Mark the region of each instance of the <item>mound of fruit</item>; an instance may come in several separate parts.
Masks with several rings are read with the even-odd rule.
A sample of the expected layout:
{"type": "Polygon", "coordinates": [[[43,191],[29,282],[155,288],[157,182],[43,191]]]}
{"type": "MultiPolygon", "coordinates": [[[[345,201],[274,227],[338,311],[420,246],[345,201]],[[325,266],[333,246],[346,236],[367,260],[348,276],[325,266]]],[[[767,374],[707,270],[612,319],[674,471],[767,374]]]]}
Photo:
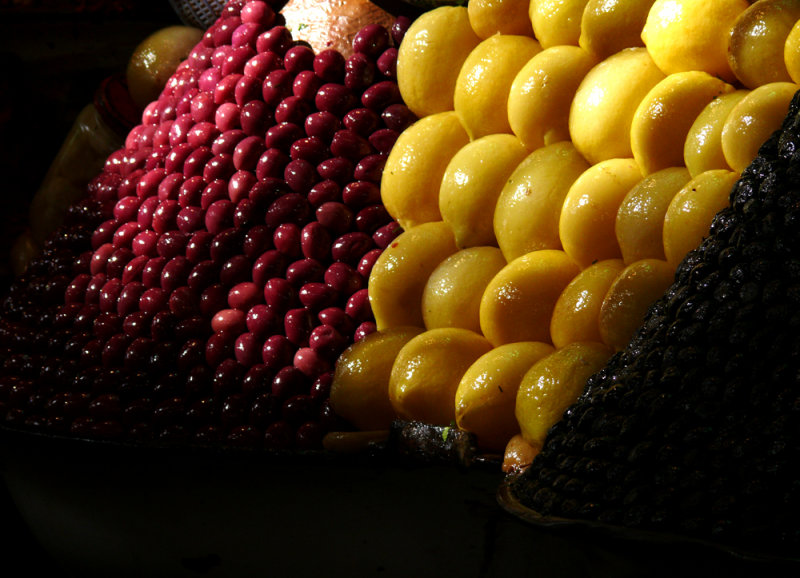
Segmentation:
{"type": "Polygon", "coordinates": [[[542,513],[717,537],[739,545],[761,531],[756,512],[786,504],[785,517],[761,537],[795,546],[796,487],[783,468],[798,458],[793,340],[794,254],[793,194],[782,194],[793,176],[794,127],[774,138],[800,85],[800,3],[783,0],[567,0],[471,0],[465,5],[438,5],[415,18],[365,24],[347,43],[317,37],[315,47],[302,39],[303,21],[290,30],[291,10],[259,0],[230,0],[104,169],[3,302],[0,337],[4,350],[0,410],[8,424],[95,438],[225,444],[262,448],[321,448],[326,434],[338,429],[386,432],[398,419],[467,432],[481,451],[505,458],[505,471],[522,472],[518,494],[542,513]]]}
{"type": "Polygon", "coordinates": [[[397,79],[402,98],[420,119],[401,134],[388,156],[381,184],[383,205],[404,231],[376,262],[367,285],[378,331],[345,351],[337,366],[332,393],[334,409],[360,427],[385,427],[394,416],[472,431],[481,450],[505,455],[507,472],[524,468],[540,449],[548,430],[583,390],[587,378],[627,345],[651,304],[672,284],[678,263],[707,236],[713,216],[727,204],[732,187],[762,144],[781,124],[797,89],[800,4],[780,1],[639,1],[495,2],[472,0],[465,6],[442,6],[424,13],[413,22],[398,50],[397,79]]]}
{"type": "Polygon", "coordinates": [[[530,467],[512,483],[518,498],[541,515],[586,520],[675,533],[749,550],[795,556],[800,539],[796,521],[800,508],[794,465],[800,453],[798,346],[800,254],[796,152],[800,135],[800,95],[796,96],[783,130],[767,141],[757,158],[744,172],[731,193],[731,204],[715,217],[709,237],[679,265],[674,285],[651,308],[643,326],[623,351],[589,379],[585,390],[548,434],[545,446],[530,467]]]}
{"type": "Polygon", "coordinates": [[[159,97],[145,106],[141,123],[129,132],[123,148],[111,154],[83,200],[69,209],[64,225],[48,241],[41,254],[14,283],[2,305],[0,332],[4,351],[0,398],[4,423],[96,439],[186,441],[277,448],[316,448],[336,420],[327,401],[333,364],[343,348],[375,328],[365,286],[373,261],[400,229],[381,205],[379,184],[386,155],[397,135],[416,118],[403,104],[394,79],[396,48],[407,25],[402,18],[389,28],[377,23],[365,26],[353,38],[348,56],[330,48],[317,52],[293,36],[270,3],[228,1],[219,18],[170,77],[159,97]]]}

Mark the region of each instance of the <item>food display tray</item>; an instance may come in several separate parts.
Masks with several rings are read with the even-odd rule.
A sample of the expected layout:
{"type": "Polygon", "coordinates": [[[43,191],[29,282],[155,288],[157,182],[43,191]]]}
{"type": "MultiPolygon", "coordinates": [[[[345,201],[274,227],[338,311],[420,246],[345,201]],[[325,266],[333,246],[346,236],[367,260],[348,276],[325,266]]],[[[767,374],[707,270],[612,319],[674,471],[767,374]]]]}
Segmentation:
{"type": "Polygon", "coordinates": [[[646,564],[658,575],[668,575],[680,570],[690,571],[692,576],[703,575],[714,575],[724,569],[737,575],[763,576],[784,575],[795,575],[800,569],[800,554],[786,556],[739,548],[735,548],[711,541],[670,533],[631,528],[593,521],[544,515],[525,505],[514,492],[514,476],[508,476],[501,483],[497,492],[498,504],[507,512],[530,526],[548,531],[555,535],[581,537],[594,543],[628,552],[628,562],[635,564],[646,564]],[[708,574],[700,573],[706,567],[708,574]]]}
{"type": "Polygon", "coordinates": [[[36,542],[66,576],[97,577],[271,576],[426,577],[456,576],[470,578],[517,576],[542,578],[722,575],[779,575],[800,568],[788,560],[745,556],[708,545],[675,538],[541,518],[523,508],[513,497],[497,462],[467,455],[457,443],[444,448],[430,439],[441,440],[441,429],[403,428],[398,435],[351,453],[312,451],[286,453],[198,447],[156,447],[61,437],[0,426],[0,468],[15,508],[36,542]]]}

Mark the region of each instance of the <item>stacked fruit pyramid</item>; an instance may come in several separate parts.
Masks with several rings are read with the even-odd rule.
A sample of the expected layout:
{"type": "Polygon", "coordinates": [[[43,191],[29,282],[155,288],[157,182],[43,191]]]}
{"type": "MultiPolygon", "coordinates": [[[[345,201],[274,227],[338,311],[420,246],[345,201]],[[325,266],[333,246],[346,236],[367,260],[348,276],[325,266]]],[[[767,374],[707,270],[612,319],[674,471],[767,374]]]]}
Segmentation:
{"type": "Polygon", "coordinates": [[[733,189],[730,204],[715,217],[709,237],[679,265],[675,282],[650,310],[643,326],[623,351],[589,379],[584,393],[549,432],[544,448],[527,471],[510,483],[520,501],[540,514],[677,534],[730,546],[745,552],[796,557],[800,536],[796,523],[800,502],[794,464],[800,452],[798,373],[797,303],[800,257],[797,221],[798,195],[795,151],[800,137],[800,98],[798,94],[782,131],[770,139],[733,189]]]}
{"type": "Polygon", "coordinates": [[[363,428],[385,427],[396,416],[470,431],[484,451],[505,454],[507,471],[525,467],[540,448],[548,430],[583,390],[586,379],[626,346],[650,305],[671,285],[677,265],[708,233],[712,217],[726,205],[732,187],[768,136],[781,125],[800,79],[797,65],[800,5],[782,1],[666,2],[487,2],[472,0],[465,6],[440,7],[419,16],[409,29],[398,52],[398,84],[406,105],[421,118],[404,132],[389,153],[381,185],[383,204],[404,231],[376,262],[368,282],[378,332],[343,353],[334,378],[332,400],[338,412],[363,428]]]}
{"type": "Polygon", "coordinates": [[[343,347],[374,329],[365,284],[375,258],[400,230],[380,203],[380,174],[392,141],[416,117],[402,104],[394,77],[396,48],[407,25],[401,18],[391,30],[374,23],[354,36],[348,56],[330,48],[315,53],[307,43],[295,40],[270,3],[231,1],[167,82],[159,97],[145,107],[140,124],[130,131],[123,147],[110,155],[82,201],[69,209],[66,221],[8,292],[2,311],[3,373],[0,400],[5,424],[97,439],[231,444],[260,448],[320,448],[322,436],[337,423],[328,400],[332,366],[343,347]]]}
{"type": "Polygon", "coordinates": [[[3,302],[0,335],[5,352],[0,398],[5,423],[54,433],[143,442],[213,443],[262,448],[322,448],[336,429],[385,432],[398,419],[469,431],[483,451],[505,456],[506,472],[520,472],[518,494],[541,512],[741,541],[756,539],[796,546],[797,487],[783,468],[798,458],[795,385],[797,368],[792,347],[795,266],[792,197],[775,194],[792,175],[793,127],[756,154],[786,117],[800,81],[800,3],[783,0],[570,0],[471,0],[464,6],[443,5],[391,26],[368,25],[354,36],[351,55],[330,49],[316,51],[282,25],[279,7],[260,0],[231,0],[104,169],[3,302]],[[705,471],[711,449],[715,468],[762,456],[749,477],[705,471]],[[759,508],[777,509],[776,499],[787,506],[775,528],[755,523],[759,508]],[[768,431],[769,447],[750,443],[760,428],[768,431]],[[663,464],[649,480],[639,464],[663,464]],[[737,498],[754,505],[737,511],[737,498]]]}

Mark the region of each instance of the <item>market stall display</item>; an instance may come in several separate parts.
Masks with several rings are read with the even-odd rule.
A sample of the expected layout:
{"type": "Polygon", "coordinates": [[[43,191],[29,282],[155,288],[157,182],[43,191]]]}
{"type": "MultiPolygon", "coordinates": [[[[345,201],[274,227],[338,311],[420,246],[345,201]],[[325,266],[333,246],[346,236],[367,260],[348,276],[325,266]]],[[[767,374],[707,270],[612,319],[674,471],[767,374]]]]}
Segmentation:
{"type": "MultiPolygon", "coordinates": [[[[465,484],[500,489],[497,525],[482,535],[490,558],[469,564],[500,572],[528,558],[494,559],[505,546],[496,528],[575,526],[681,548],[698,546],[753,563],[795,563],[796,489],[789,470],[798,450],[793,389],[793,135],[800,49],[800,11],[795,3],[778,0],[565,2],[319,3],[230,0],[206,30],[182,28],[186,54],[154,73],[146,50],[130,62],[127,85],[141,115],[80,194],[65,202],[52,228],[7,290],[0,317],[3,356],[0,399],[3,426],[17,443],[75,442],[135,455],[185,456],[213,455],[305,469],[323,463],[339,480],[366,466],[365,478],[384,467],[445,468],[434,476],[458,509],[466,488],[444,482],[453,470],[466,472],[465,484]],[[137,79],[158,80],[149,93],[137,79]]],[[[366,507],[354,498],[350,512],[366,507]]]]}

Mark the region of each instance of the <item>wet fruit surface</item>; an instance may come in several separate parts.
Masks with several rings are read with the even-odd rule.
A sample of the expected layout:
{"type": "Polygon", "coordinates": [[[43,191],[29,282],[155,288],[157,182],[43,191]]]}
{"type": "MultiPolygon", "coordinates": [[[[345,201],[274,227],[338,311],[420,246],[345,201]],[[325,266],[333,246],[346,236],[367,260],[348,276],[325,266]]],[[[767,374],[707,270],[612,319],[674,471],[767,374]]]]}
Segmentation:
{"type": "Polygon", "coordinates": [[[515,484],[520,499],[540,513],[671,532],[750,550],[788,554],[796,549],[799,536],[794,522],[800,507],[792,473],[788,473],[799,452],[796,412],[797,381],[795,296],[798,230],[793,216],[796,199],[793,164],[785,153],[795,148],[798,135],[798,102],[795,98],[785,129],[770,139],[733,189],[730,205],[717,214],[708,237],[680,263],[674,283],[654,305],[631,344],[588,380],[586,389],[550,434],[530,469],[515,484]]]}
{"type": "MultiPolygon", "coordinates": [[[[669,284],[678,262],[705,236],[714,213],[724,205],[712,190],[729,192],[734,180],[721,178],[711,187],[714,175],[734,177],[755,154],[756,147],[779,122],[789,89],[774,83],[749,91],[730,72],[723,48],[728,46],[726,27],[744,8],[738,0],[711,6],[689,0],[677,2],[576,2],[533,2],[528,8],[532,31],[487,34],[487,29],[500,30],[497,15],[512,12],[512,3],[468,3],[467,9],[440,7],[425,13],[412,27],[412,42],[398,52],[399,92],[412,101],[425,92],[430,109],[419,106],[420,119],[401,134],[390,151],[380,185],[386,208],[406,231],[376,263],[368,284],[379,331],[410,324],[420,328],[461,327],[483,334],[494,346],[539,339],[558,348],[584,339],[622,350],[641,322],[649,305],[669,284]],[[464,249],[489,250],[499,248],[506,263],[490,280],[483,269],[461,261],[464,249]],[[481,286],[480,324],[475,325],[473,309],[481,286]],[[456,80],[436,68],[452,62],[456,80]],[[566,255],[563,268],[551,261],[554,254],[566,255]],[[688,52],[675,38],[690,35],[688,52]],[[749,124],[748,136],[738,135],[735,127],[749,124]],[[451,44],[453,50],[436,52],[433,47],[451,44]],[[697,46],[709,48],[699,59],[697,46]],[[729,73],[719,79],[719,66],[729,73]]],[[[479,446],[499,431],[511,432],[495,414],[478,441],[479,446]]],[[[478,396],[463,402],[465,410],[481,411],[478,396]]]]}
{"type": "MultiPolygon", "coordinates": [[[[352,39],[351,52],[310,48],[268,12],[267,3],[233,1],[174,76],[92,185],[90,199],[71,210],[69,223],[4,301],[2,335],[7,351],[0,400],[7,422],[83,436],[297,448],[320,447],[321,437],[332,428],[384,430],[394,417],[460,427],[477,436],[478,447],[496,454],[507,440],[513,469],[527,466],[555,424],[612,352],[642,345],[640,328],[651,305],[681,272],[760,146],[783,119],[797,84],[744,74],[751,62],[774,61],[783,36],[786,70],[792,80],[793,37],[786,21],[779,34],[749,41],[758,58],[719,51],[745,10],[745,2],[530,2],[526,25],[510,30],[500,15],[520,12],[520,4],[476,2],[426,11],[414,24],[400,18],[391,29],[368,25],[352,39]],[[522,378],[536,362],[539,377],[522,378]]],[[[794,289],[780,284],[759,288],[771,269],[763,251],[744,268],[724,262],[724,280],[705,270],[692,273],[711,301],[684,300],[680,315],[705,327],[706,312],[737,292],[736,323],[746,320],[755,299],[768,304],[794,289]]],[[[697,374],[703,366],[720,369],[723,348],[703,355],[691,347],[695,326],[664,354],[666,368],[681,367],[706,398],[687,398],[703,419],[716,417],[715,374],[697,374]]],[[[612,425],[600,424],[595,439],[573,442],[589,453],[617,443],[612,425]]],[[[649,486],[623,498],[624,517],[640,515],[649,486]]],[[[654,394],[633,413],[654,419],[665,396],[654,394]]],[[[750,332],[738,326],[714,334],[738,347],[750,332]]],[[[703,442],[700,421],[690,435],[671,423],[667,430],[703,442]]],[[[647,447],[629,451],[628,462],[649,461],[647,447]]],[[[736,413],[712,429],[729,430],[745,418],[736,413]]],[[[791,203],[767,218],[792,222],[791,203]]],[[[782,453],[787,440],[780,438],[769,455],[782,453]]],[[[554,490],[580,485],[562,477],[554,490]]],[[[682,331],[677,321],[664,331],[682,331]]]]}
{"type": "Polygon", "coordinates": [[[3,303],[2,336],[4,351],[1,405],[7,423],[75,436],[160,442],[217,443],[255,447],[319,448],[322,435],[338,422],[328,404],[333,364],[347,345],[374,331],[375,324],[366,294],[366,279],[376,256],[397,233],[376,195],[357,193],[377,185],[391,140],[413,117],[396,94],[393,59],[396,55],[390,30],[368,26],[354,36],[351,56],[327,50],[316,54],[293,38],[265,2],[230,2],[145,111],[123,147],[108,158],[102,172],[91,182],[87,198],[69,210],[66,224],[49,242],[44,252],[14,284],[3,303]]]}

